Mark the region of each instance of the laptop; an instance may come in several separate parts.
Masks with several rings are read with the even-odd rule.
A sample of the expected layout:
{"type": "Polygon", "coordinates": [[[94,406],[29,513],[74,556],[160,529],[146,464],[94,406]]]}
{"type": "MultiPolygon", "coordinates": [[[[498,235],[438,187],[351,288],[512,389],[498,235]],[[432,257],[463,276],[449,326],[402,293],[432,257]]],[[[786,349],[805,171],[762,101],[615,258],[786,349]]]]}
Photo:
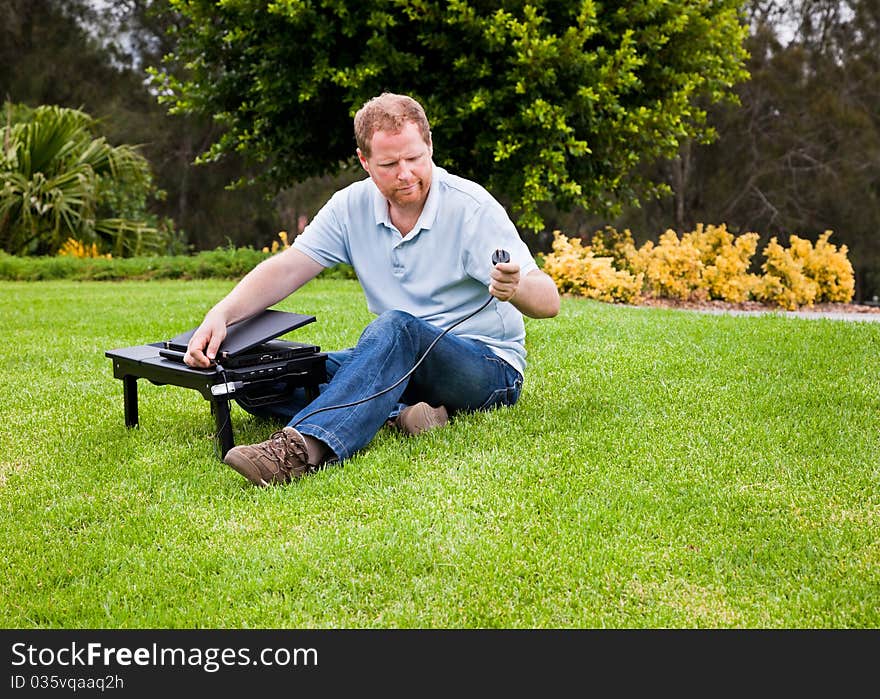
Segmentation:
{"type": "MultiPolygon", "coordinates": [[[[318,347],[302,343],[276,341],[279,336],[317,320],[314,316],[274,310],[266,310],[252,317],[228,326],[226,336],[218,351],[218,360],[225,365],[236,366],[245,363],[262,363],[299,356],[319,351],[318,347]],[[259,357],[259,361],[255,361],[254,357],[259,357]]],[[[170,360],[182,362],[189,340],[198,328],[193,328],[166,341],[159,351],[160,356],[170,360]]]]}

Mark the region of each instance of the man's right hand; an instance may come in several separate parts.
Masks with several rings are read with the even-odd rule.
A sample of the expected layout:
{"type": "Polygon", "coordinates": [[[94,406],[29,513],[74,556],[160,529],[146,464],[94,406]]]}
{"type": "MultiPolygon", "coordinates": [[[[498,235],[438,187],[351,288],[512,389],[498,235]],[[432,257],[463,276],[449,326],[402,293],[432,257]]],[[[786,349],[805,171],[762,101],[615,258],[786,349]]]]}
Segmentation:
{"type": "Polygon", "coordinates": [[[240,281],[230,293],[206,314],[201,324],[193,334],[188,344],[184,359],[185,364],[194,368],[210,368],[215,361],[221,345],[227,335],[227,325],[246,319],[285,298],[324,269],[322,265],[294,247],[290,247],[260,263],[240,281]]]}
{"type": "Polygon", "coordinates": [[[226,323],[222,319],[212,318],[209,314],[193,334],[188,344],[183,363],[195,368],[208,368],[214,364],[221,344],[226,336],[226,323]]]}

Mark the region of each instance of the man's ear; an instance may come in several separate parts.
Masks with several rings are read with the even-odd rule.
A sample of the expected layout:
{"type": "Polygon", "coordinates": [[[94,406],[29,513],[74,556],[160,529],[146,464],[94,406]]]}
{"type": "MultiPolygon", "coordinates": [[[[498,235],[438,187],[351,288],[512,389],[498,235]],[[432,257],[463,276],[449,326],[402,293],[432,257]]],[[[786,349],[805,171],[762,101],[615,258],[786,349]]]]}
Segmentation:
{"type": "Polygon", "coordinates": [[[356,150],[359,161],[364,170],[369,173],[370,172],[367,160],[364,156],[360,148],[357,148],[356,150]]]}

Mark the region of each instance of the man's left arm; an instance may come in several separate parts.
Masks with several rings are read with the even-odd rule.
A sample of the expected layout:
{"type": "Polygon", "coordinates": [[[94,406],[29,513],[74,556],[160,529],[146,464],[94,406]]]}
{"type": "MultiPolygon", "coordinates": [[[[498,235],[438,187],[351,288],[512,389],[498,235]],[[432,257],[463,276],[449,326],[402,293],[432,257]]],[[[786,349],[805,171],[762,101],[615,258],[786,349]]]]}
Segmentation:
{"type": "Polygon", "coordinates": [[[530,318],[548,318],[556,316],[560,307],[560,298],[555,282],[545,273],[538,269],[533,269],[524,276],[520,275],[520,267],[516,262],[496,263],[490,274],[491,280],[488,293],[502,301],[508,301],[522,313],[530,318]]]}

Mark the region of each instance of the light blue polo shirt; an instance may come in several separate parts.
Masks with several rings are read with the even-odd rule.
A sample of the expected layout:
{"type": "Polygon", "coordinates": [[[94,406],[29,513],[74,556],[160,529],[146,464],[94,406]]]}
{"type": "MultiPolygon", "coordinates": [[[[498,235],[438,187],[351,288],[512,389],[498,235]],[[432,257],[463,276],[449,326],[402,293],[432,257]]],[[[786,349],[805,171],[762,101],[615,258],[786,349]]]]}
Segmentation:
{"type": "MultiPolygon", "coordinates": [[[[434,165],[431,187],[423,211],[411,232],[403,238],[391,221],[386,200],[369,177],[335,193],[291,245],[327,268],[341,262],[352,265],[366,296],[368,309],[377,315],[389,310],[404,310],[444,330],[476,309],[488,298],[492,252],[501,247],[520,265],[522,277],[538,267],[503,207],[483,187],[434,165]]],[[[453,329],[454,335],[479,340],[523,375],[526,363],[525,332],[522,314],[510,303],[494,300],[482,312],[453,329]]]]}

